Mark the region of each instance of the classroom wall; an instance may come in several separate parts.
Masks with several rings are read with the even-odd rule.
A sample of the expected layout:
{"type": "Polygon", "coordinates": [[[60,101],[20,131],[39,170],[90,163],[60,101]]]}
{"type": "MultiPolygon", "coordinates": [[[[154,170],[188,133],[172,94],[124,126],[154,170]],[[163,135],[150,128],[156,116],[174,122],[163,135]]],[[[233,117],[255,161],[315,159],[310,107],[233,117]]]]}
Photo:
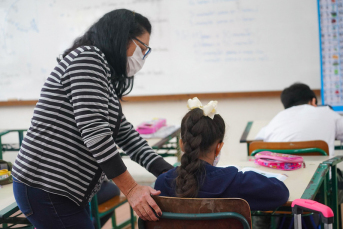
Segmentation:
{"type": "MultiPolygon", "coordinates": [[[[265,98],[254,98],[218,99],[218,113],[223,117],[226,122],[227,128],[224,147],[223,147],[219,165],[225,165],[232,164],[232,159],[238,159],[246,157],[246,144],[239,143],[240,138],[248,121],[257,120],[269,120],[274,117],[277,113],[283,109],[281,102],[278,97],[269,97],[265,98]]],[[[133,125],[137,125],[141,122],[156,117],[162,117],[167,119],[167,123],[173,125],[179,125],[183,116],[187,112],[186,101],[163,101],[161,102],[123,102],[122,104],[124,113],[127,118],[133,125]]],[[[20,107],[0,107],[0,129],[28,128],[34,107],[32,106],[24,106],[20,107]]],[[[134,162],[127,158],[124,161],[132,175],[139,181],[153,181],[155,177],[134,162]]],[[[14,161],[16,153],[8,152],[4,156],[5,160],[14,161]]],[[[3,140],[10,142],[17,139],[17,135],[11,135],[3,140]]],[[[175,158],[166,159],[171,163],[176,162],[175,158]]],[[[202,104],[206,104],[210,100],[204,100],[202,104]]]]}

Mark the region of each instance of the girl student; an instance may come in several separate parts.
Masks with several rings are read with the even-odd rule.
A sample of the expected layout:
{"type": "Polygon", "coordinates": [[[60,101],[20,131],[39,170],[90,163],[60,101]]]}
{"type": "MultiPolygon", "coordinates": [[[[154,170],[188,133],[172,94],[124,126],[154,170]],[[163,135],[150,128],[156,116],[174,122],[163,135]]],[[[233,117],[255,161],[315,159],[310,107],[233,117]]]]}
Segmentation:
{"type": "Polygon", "coordinates": [[[162,196],[166,196],[188,198],[240,198],[244,199],[249,203],[251,210],[272,210],[284,204],[288,200],[289,192],[283,182],[275,178],[269,178],[254,172],[250,171],[242,173],[236,167],[232,166],[224,168],[216,166],[219,160],[221,150],[224,144],[225,126],[224,120],[219,114],[215,114],[217,102],[212,100],[207,106],[202,106],[201,102],[196,98],[188,100],[188,108],[191,110],[183,117],[181,125],[181,134],[180,145],[181,149],[184,153],[181,159],[181,165],[160,175],[155,182],[155,189],[160,190],[162,196]]]}
{"type": "Polygon", "coordinates": [[[128,171],[120,156],[117,145],[127,153],[131,158],[156,176],[174,167],[151,149],[145,140],[141,138],[122,113],[120,99],[131,91],[133,84],[133,77],[143,66],[151,49],[149,45],[151,25],[148,19],[141,15],[125,9],[118,9],[106,14],[90,27],[86,33],[75,41],[71,47],[67,49],[50,75],[42,88],[40,98],[35,108],[31,124],[15,162],[12,173],[14,178],[13,189],[15,198],[19,208],[33,225],[38,228],[60,229],[65,228],[77,228],[89,229],[94,228],[90,216],[88,203],[100,188],[101,184],[106,177],[112,179],[126,197],[138,216],[145,220],[158,220],[151,208],[158,214],[162,213],[150,195],[156,195],[160,193],[147,186],[138,185],[128,171]]]}

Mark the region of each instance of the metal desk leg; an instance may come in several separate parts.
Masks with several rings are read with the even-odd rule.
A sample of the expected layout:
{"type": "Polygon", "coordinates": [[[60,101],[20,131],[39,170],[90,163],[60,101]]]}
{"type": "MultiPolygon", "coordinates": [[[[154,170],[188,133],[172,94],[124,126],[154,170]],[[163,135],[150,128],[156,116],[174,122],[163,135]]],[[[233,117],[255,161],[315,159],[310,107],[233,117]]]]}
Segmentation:
{"type": "Polygon", "coordinates": [[[337,156],[335,157],[323,162],[322,164],[326,164],[330,166],[331,168],[331,193],[329,205],[333,211],[335,218],[333,225],[333,227],[334,229],[338,229],[340,224],[341,219],[342,221],[340,214],[339,215],[338,196],[338,192],[337,173],[337,164],[343,161],[343,156],[337,156]]]}
{"type": "Polygon", "coordinates": [[[22,144],[23,138],[24,138],[23,135],[23,131],[21,130],[18,131],[19,139],[19,150],[22,144]]]}
{"type": "Polygon", "coordinates": [[[332,181],[331,179],[332,185],[332,194],[331,198],[332,202],[331,203],[332,207],[331,207],[334,213],[334,215],[337,220],[334,220],[333,227],[338,229],[339,223],[340,220],[338,219],[340,218],[338,208],[338,192],[337,175],[337,166],[335,165],[331,167],[332,181]]]}
{"type": "Polygon", "coordinates": [[[247,156],[249,156],[249,149],[250,143],[247,143],[247,156]]]}
{"type": "Polygon", "coordinates": [[[0,138],[0,158],[2,161],[3,157],[3,148],[1,139],[1,135],[0,138]]]}

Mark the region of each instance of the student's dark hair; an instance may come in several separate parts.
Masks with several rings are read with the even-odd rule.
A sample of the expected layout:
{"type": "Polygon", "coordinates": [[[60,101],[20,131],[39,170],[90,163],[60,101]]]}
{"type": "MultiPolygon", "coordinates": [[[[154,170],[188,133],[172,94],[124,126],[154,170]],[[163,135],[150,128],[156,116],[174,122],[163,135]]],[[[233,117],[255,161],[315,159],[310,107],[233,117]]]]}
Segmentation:
{"type": "Polygon", "coordinates": [[[148,19],[140,14],[126,9],[118,9],[107,13],[89,28],[84,35],[76,39],[71,47],[63,52],[63,58],[75,49],[81,46],[95,46],[101,50],[105,55],[111,70],[111,79],[117,95],[120,99],[132,91],[134,77],[127,77],[126,71],[127,63],[127,48],[130,40],[139,36],[146,32],[151,33],[151,25],[148,19]]]}
{"type": "Polygon", "coordinates": [[[314,98],[316,99],[316,103],[317,103],[317,99],[315,94],[310,88],[308,85],[300,83],[294,83],[294,84],[287,88],[285,88],[281,94],[281,100],[283,105],[285,109],[298,105],[307,104],[314,98]]]}
{"type": "Polygon", "coordinates": [[[221,116],[217,114],[215,115],[213,120],[203,114],[203,110],[197,108],[190,111],[183,117],[181,125],[181,137],[184,149],[184,153],[181,159],[181,165],[177,168],[176,189],[176,194],[178,197],[191,198],[197,197],[201,181],[199,180],[204,170],[204,163],[198,157],[204,156],[212,150],[215,143],[222,142],[225,134],[225,123],[221,116]]]}

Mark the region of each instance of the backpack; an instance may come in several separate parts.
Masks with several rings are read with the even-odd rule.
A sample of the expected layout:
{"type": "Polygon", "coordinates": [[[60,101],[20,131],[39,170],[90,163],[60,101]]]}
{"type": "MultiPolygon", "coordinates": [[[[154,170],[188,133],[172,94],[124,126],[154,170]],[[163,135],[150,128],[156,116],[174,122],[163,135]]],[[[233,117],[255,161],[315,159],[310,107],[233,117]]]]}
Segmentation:
{"type": "Polygon", "coordinates": [[[303,157],[295,155],[283,154],[279,153],[275,153],[268,151],[264,151],[257,153],[255,156],[255,163],[262,166],[278,169],[283,170],[293,170],[301,168],[303,166],[305,169],[305,164],[303,160],[303,157]]]}

